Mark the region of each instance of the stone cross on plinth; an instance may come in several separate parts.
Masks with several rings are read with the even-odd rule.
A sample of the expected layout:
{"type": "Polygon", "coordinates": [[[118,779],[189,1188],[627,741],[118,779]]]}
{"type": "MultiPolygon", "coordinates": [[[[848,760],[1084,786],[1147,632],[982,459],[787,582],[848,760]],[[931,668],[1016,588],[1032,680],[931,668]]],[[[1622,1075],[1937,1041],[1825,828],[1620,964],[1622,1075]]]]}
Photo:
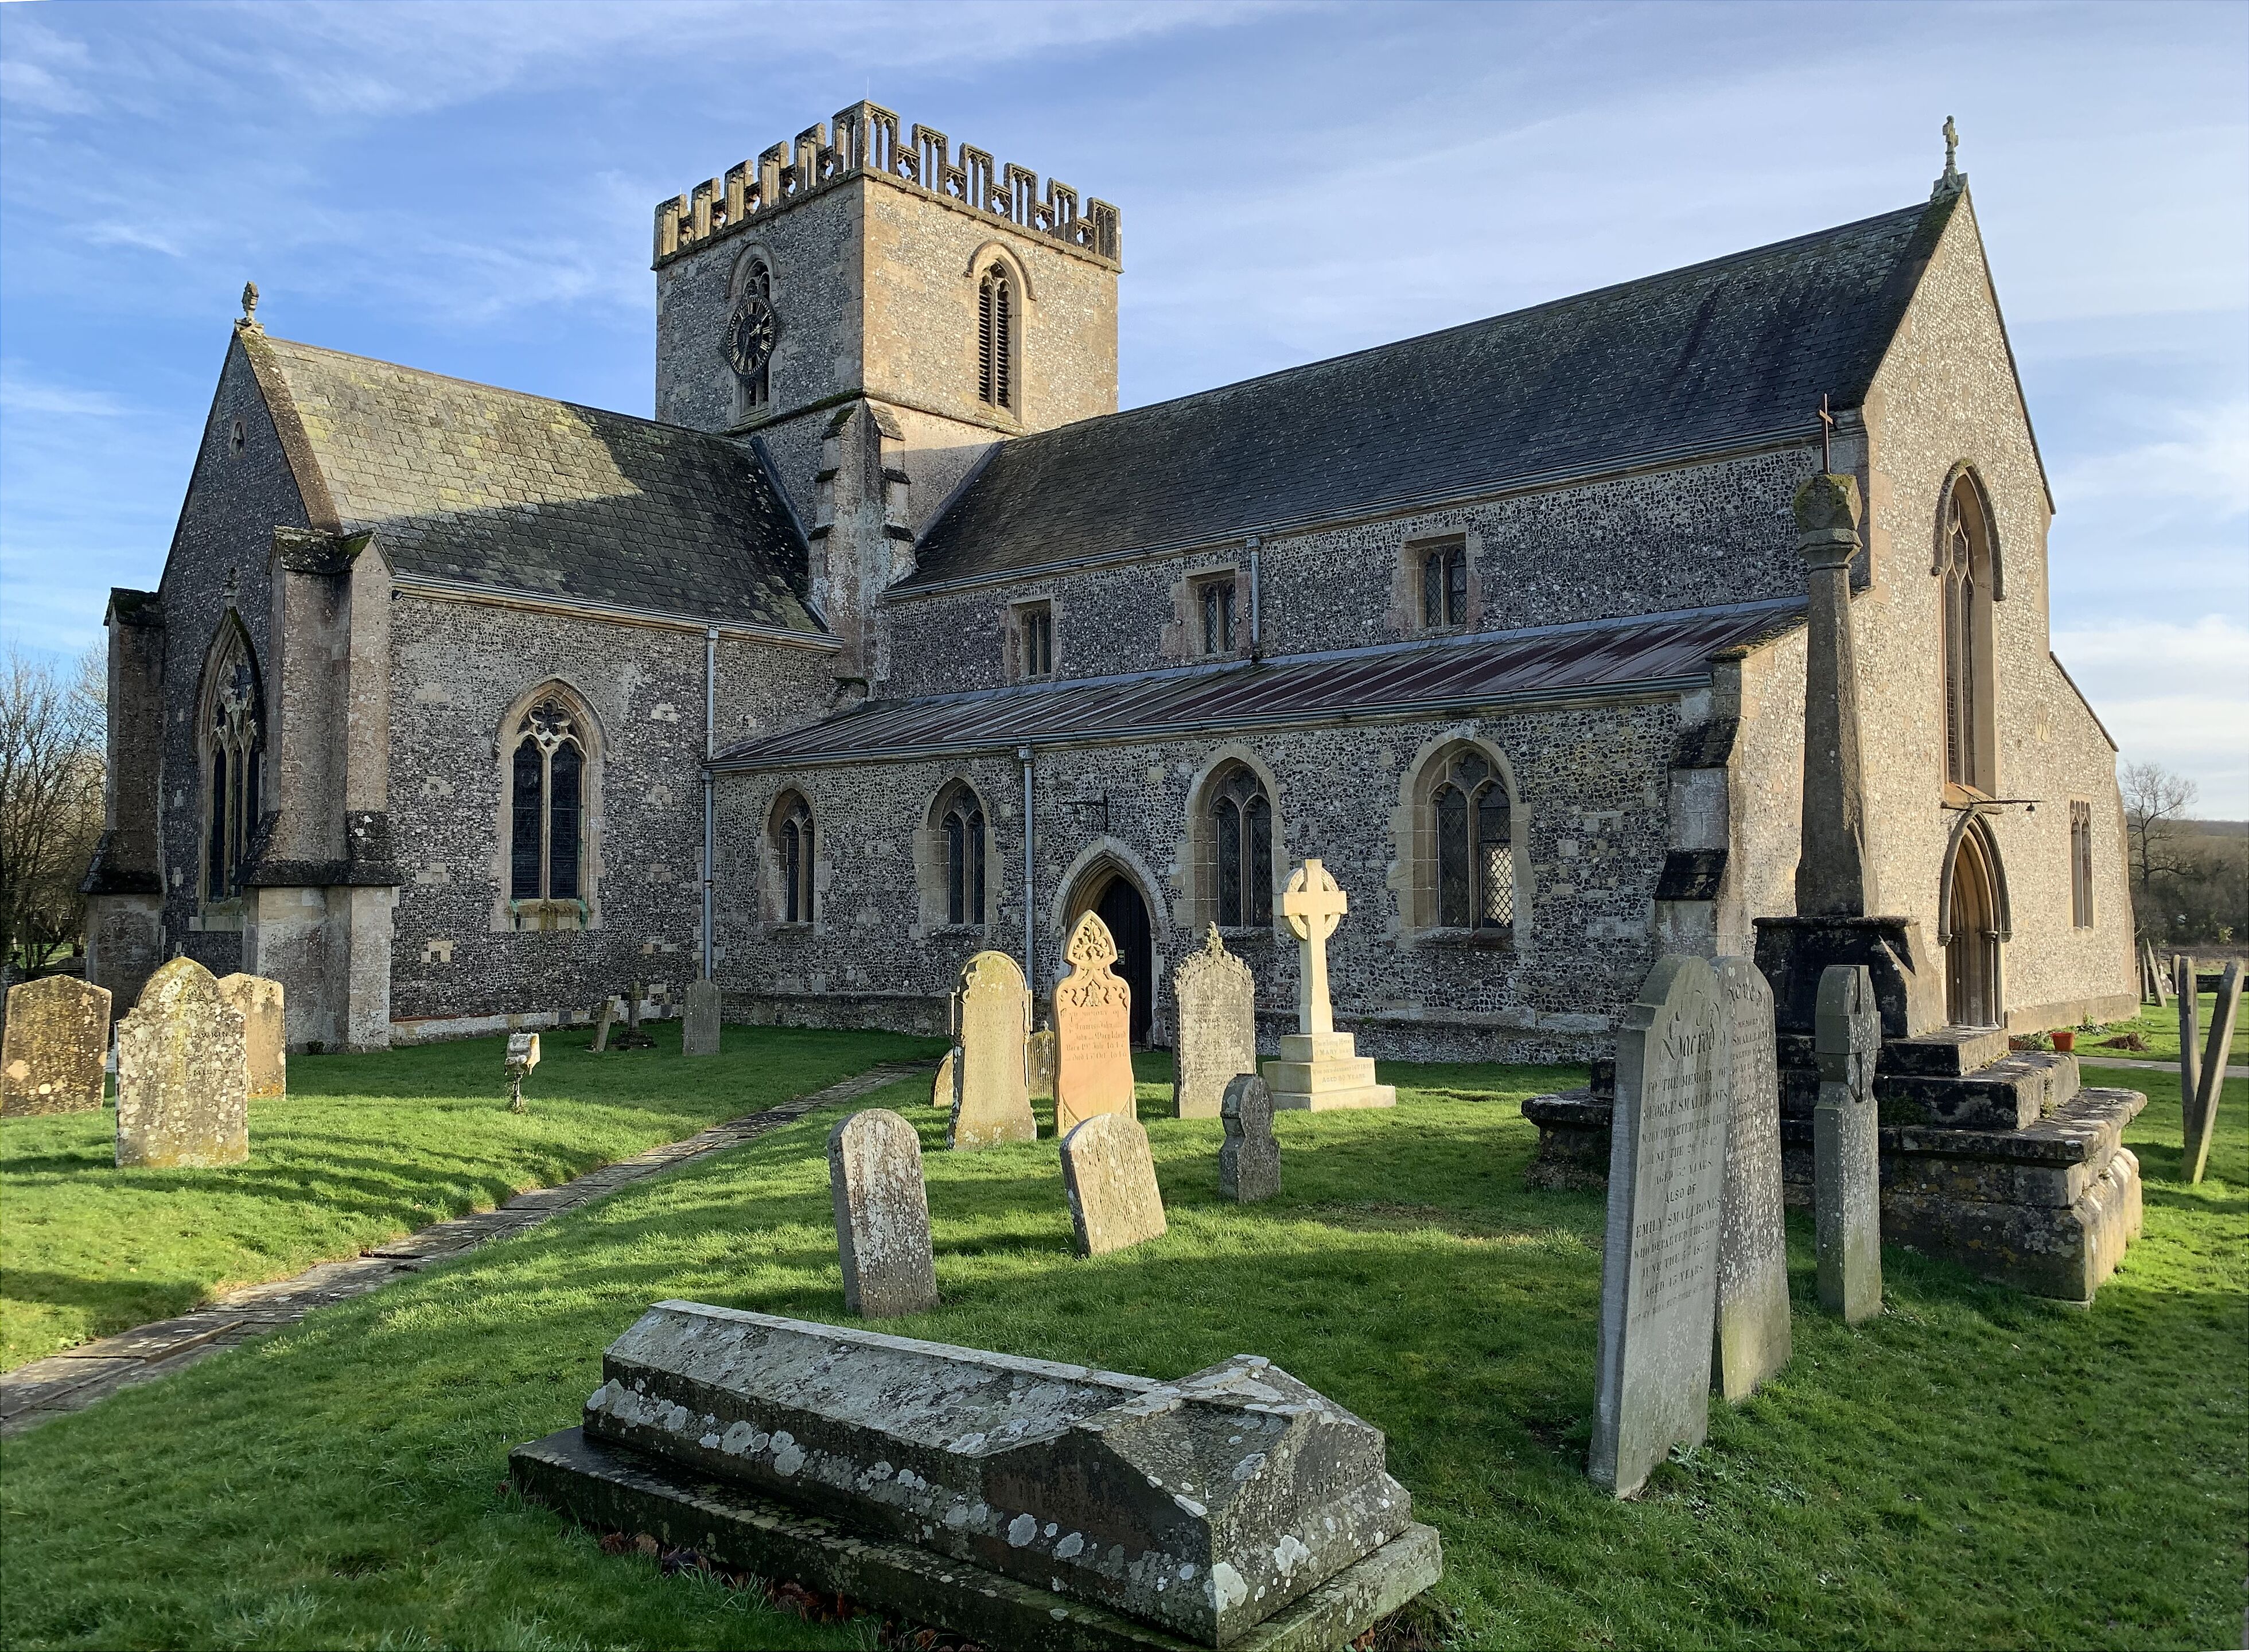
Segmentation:
{"type": "Polygon", "coordinates": [[[1290,877],[1283,898],[1283,912],[1299,944],[1299,1032],[1280,1039],[1280,1059],[1264,1064],[1264,1073],[1275,1107],[1316,1110],[1395,1106],[1394,1087],[1376,1083],[1374,1060],[1356,1055],[1353,1035],[1334,1032],[1326,963],[1326,944],[1349,908],[1348,897],[1317,859],[1308,859],[1290,877]]]}

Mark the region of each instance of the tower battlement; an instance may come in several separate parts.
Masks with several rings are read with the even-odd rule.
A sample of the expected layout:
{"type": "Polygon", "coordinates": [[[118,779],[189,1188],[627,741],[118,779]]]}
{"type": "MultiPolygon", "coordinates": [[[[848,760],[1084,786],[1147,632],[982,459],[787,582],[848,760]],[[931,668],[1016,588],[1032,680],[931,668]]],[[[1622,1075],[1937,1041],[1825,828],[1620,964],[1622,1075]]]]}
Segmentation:
{"type": "Polygon", "coordinates": [[[898,114],[863,99],[835,114],[831,126],[818,123],[760,154],[658,204],[655,210],[655,268],[855,175],[868,175],[933,195],[959,207],[1115,264],[1122,261],[1118,209],[1106,202],[1089,198],[1081,215],[1077,191],[1049,177],[1042,200],[1036,173],[1012,163],[999,166],[989,153],[963,142],[955,164],[947,134],[917,123],[902,143],[898,114]]]}

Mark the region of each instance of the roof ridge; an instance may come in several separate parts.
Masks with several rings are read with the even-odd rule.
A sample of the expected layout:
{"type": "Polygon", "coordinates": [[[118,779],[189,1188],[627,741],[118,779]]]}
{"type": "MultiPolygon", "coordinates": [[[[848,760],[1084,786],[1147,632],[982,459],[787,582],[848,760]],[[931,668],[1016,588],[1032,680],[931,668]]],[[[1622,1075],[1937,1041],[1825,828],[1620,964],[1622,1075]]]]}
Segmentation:
{"type": "Polygon", "coordinates": [[[1241,390],[1455,334],[1653,283],[1685,277],[1842,235],[1887,221],[1925,215],[1933,202],[1924,202],[1748,249],[1562,295],[1515,309],[1481,317],[1219,385],[1111,413],[1098,414],[1013,439],[1002,446],[1008,449],[1034,449],[1045,438],[1178,407],[1182,404],[1241,390]]]}

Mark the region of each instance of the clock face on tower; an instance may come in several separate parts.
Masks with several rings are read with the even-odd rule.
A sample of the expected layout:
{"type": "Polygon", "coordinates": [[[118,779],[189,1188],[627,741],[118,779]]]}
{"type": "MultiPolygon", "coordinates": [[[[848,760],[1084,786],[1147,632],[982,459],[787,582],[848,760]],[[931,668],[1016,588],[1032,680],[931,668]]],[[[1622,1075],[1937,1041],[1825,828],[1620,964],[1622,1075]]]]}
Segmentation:
{"type": "Polygon", "coordinates": [[[761,372],[772,356],[777,329],[777,317],[769,302],[760,295],[746,295],[732,312],[724,336],[723,353],[735,372],[746,379],[761,372]]]}

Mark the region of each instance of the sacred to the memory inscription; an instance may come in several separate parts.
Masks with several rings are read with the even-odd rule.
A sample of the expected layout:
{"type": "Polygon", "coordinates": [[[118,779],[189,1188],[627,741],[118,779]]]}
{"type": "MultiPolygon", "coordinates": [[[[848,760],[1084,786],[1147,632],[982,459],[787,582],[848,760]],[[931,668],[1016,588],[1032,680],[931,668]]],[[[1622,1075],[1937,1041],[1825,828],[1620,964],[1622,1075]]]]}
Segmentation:
{"type": "Polygon", "coordinates": [[[1593,1479],[1623,1496],[1637,1489],[1675,1443],[1700,1443],[1706,1431],[1728,1107],[1716,1079],[1719,985],[1708,963],[1695,956],[1666,956],[1650,973],[1620,1032],[1604,1264],[1595,1429],[1589,1466],[1593,1479]]]}

